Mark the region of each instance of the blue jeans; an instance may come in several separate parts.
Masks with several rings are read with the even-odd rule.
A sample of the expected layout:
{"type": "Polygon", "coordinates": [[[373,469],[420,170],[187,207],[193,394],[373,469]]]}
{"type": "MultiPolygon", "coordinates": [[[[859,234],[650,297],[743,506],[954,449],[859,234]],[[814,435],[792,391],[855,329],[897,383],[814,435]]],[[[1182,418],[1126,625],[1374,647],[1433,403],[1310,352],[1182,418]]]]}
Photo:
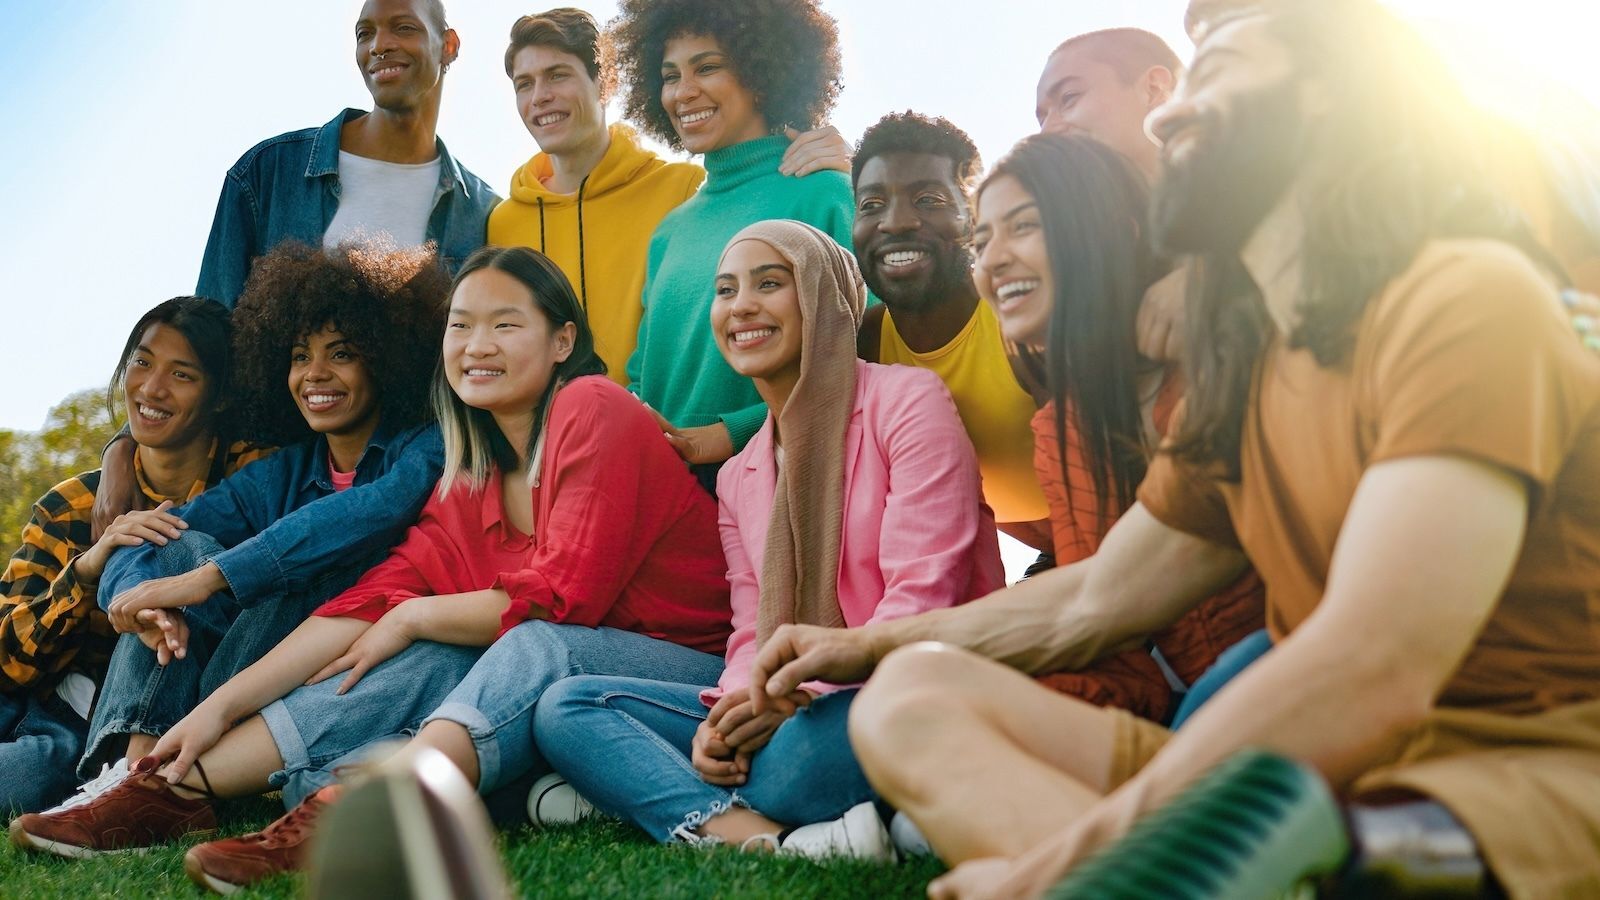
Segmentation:
{"type": "Polygon", "coordinates": [[[689,761],[693,734],[709,712],[699,699],[702,686],[614,677],[580,677],[567,680],[549,690],[536,715],[535,729],[543,755],[583,796],[599,808],[630,821],[659,841],[697,840],[694,829],[733,806],[745,807],[790,827],[836,818],[854,805],[876,798],[850,749],[847,732],[847,712],[857,692],[853,689],[823,696],[782,724],[752,760],[746,785],[736,790],[705,783],[689,761]]]}
{"type": "Polygon", "coordinates": [[[479,793],[486,794],[533,771],[546,772],[550,769],[534,742],[534,713],[548,689],[564,679],[580,675],[615,675],[705,684],[716,683],[723,667],[723,658],[627,631],[606,627],[593,628],[531,620],[512,628],[489,647],[463,680],[426,721],[449,720],[466,728],[474,744],[479,764],[479,793]]]}
{"type": "MultiPolygon", "coordinates": [[[[277,597],[243,610],[223,591],[182,611],[190,631],[185,657],[160,666],[154,653],[133,634],[119,636],[90,723],[86,749],[78,766],[78,774],[86,779],[94,775],[97,765],[122,749],[109,746],[114,737],[135,734],[160,736],[188,714],[198,703],[233,676],[261,658],[293,630],[319,605],[317,597],[277,597]]],[[[160,565],[160,577],[187,573],[221,550],[220,544],[204,533],[192,532],[162,547],[156,557],[160,565]]]]}
{"type": "Polygon", "coordinates": [[[1262,629],[1252,633],[1224,651],[1190,688],[1174,715],[1168,728],[1176,730],[1227,683],[1273,647],[1268,631],[1262,629]]]}
{"type": "Polygon", "coordinates": [[[262,709],[260,714],[277,746],[285,768],[269,776],[269,782],[282,790],[285,806],[291,809],[307,796],[335,780],[334,772],[341,766],[362,760],[375,742],[410,736],[470,670],[483,653],[483,648],[420,641],[370,670],[351,690],[341,696],[335,693],[345,678],[342,674],[295,690],[262,709]]]}
{"type": "Polygon", "coordinates": [[[34,812],[53,806],[70,795],[78,783],[74,768],[83,749],[89,724],[53,693],[45,696],[0,695],[0,814],[34,812]]]}

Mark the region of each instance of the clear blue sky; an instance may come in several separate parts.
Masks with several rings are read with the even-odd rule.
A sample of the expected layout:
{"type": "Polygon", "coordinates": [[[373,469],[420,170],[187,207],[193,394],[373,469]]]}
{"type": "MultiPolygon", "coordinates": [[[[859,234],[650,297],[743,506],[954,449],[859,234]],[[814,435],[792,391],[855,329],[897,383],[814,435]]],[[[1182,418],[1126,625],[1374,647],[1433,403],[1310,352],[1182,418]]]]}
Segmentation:
{"type": "MultiPolygon", "coordinates": [[[[352,24],[360,4],[354,0],[286,0],[250,4],[196,0],[131,3],[102,1],[91,3],[7,3],[12,43],[0,58],[0,108],[10,123],[0,149],[0,184],[7,214],[0,218],[0,304],[9,335],[0,363],[0,428],[37,429],[50,406],[74,390],[104,383],[127,329],[140,313],[166,297],[191,292],[223,172],[248,146],[269,135],[326,122],[341,106],[369,103],[353,62],[352,24]]],[[[989,161],[1032,129],[1033,89],[1043,58],[1064,37],[1105,26],[1134,25],[1158,32],[1186,58],[1191,50],[1180,29],[1185,0],[823,0],[842,25],[846,88],[832,121],[851,139],[884,112],[909,108],[947,116],[970,132],[989,161]]],[[[455,156],[503,194],[511,172],[535,149],[515,113],[501,58],[511,22],[540,5],[500,0],[453,0],[448,12],[464,43],[461,58],[449,74],[440,131],[455,156]]],[[[1522,0],[1513,21],[1491,19],[1504,0],[1390,0],[1396,7],[1430,21],[1460,46],[1504,46],[1511,64],[1576,84],[1587,76],[1591,101],[1600,87],[1592,77],[1592,39],[1600,30],[1597,4],[1522,0]]],[[[579,1],[603,20],[614,15],[615,4],[579,1]]],[[[1505,78],[1479,78],[1491,90],[1505,91],[1505,78]]]]}

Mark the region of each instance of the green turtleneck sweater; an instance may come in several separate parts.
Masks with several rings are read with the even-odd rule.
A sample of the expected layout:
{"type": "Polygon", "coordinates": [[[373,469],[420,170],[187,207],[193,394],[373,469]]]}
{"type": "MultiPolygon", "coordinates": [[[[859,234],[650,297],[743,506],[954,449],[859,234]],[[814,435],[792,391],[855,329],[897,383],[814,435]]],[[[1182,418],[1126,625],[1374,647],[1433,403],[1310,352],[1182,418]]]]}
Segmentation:
{"type": "Polygon", "coordinates": [[[838,171],[820,171],[800,179],[779,174],[778,166],[789,141],[784,136],[768,136],[707,153],[704,162],[708,177],[698,193],[668,214],[653,233],[648,250],[642,317],[635,349],[626,366],[631,390],[678,427],[697,427],[721,421],[727,425],[737,453],[763,424],[767,411],[751,380],[731,370],[718,350],[708,321],[717,266],[726,243],[745,226],[768,219],[793,219],[808,223],[833,236],[847,251],[851,246],[853,198],[848,175],[838,171]]]}

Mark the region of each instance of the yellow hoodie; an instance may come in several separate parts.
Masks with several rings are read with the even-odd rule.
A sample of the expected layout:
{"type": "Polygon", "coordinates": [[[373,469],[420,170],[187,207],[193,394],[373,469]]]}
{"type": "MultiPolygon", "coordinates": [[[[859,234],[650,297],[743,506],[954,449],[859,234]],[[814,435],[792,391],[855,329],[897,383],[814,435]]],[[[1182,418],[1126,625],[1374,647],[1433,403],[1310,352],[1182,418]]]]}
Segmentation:
{"type": "Polygon", "coordinates": [[[493,245],[531,247],[548,255],[565,273],[586,308],[599,352],[613,380],[626,387],[625,365],[635,346],[641,315],[647,251],[651,235],[666,214],[696,193],[706,174],[697,166],[682,162],[668,162],[641,146],[635,132],[623,123],[610,125],[610,147],[575,195],[553,193],[539,180],[552,175],[552,163],[545,153],[537,154],[512,175],[510,198],[498,205],[489,216],[486,239],[493,245]]]}

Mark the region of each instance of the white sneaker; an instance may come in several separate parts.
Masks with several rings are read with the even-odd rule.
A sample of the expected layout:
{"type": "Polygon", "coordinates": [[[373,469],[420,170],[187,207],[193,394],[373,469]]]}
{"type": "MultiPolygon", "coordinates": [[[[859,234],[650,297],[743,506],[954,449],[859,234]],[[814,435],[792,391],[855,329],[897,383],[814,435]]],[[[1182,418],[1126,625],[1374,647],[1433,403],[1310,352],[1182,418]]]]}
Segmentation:
{"type": "Polygon", "coordinates": [[[932,855],[933,851],[929,843],[913,821],[902,812],[896,812],[890,822],[889,833],[894,847],[906,856],[925,855],[932,855]]]}
{"type": "Polygon", "coordinates": [[[528,798],[528,810],[530,821],[538,827],[574,823],[591,815],[594,811],[593,805],[585,799],[559,774],[552,773],[538,779],[531,788],[528,798]]]}
{"type": "Polygon", "coordinates": [[[78,792],[57,806],[45,811],[45,814],[55,813],[87,804],[127,778],[129,774],[129,766],[126,758],[119,758],[113,763],[103,764],[100,773],[88,782],[79,787],[78,792]]]}
{"type": "Polygon", "coordinates": [[[896,859],[890,836],[873,803],[869,801],[853,807],[838,819],[798,827],[782,841],[780,852],[816,858],[843,857],[889,862],[896,859]]]}

